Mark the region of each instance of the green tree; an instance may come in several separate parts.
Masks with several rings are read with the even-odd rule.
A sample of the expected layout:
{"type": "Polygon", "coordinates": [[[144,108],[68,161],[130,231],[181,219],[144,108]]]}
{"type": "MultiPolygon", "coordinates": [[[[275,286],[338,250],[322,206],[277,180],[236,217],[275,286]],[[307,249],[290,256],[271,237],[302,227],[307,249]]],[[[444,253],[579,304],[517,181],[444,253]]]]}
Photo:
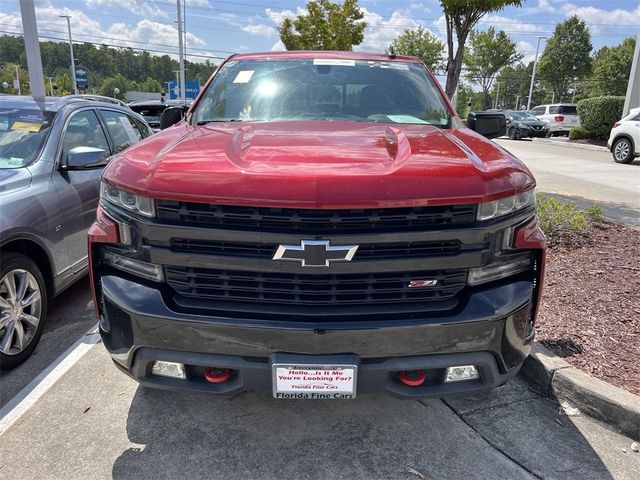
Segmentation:
{"type": "Polygon", "coordinates": [[[336,50],[351,51],[354,45],[358,45],[363,41],[366,24],[363,20],[364,15],[357,5],[357,0],[345,0],[343,4],[334,3],[329,0],[312,0],[306,5],[307,13],[303,15],[299,15],[294,19],[285,18],[279,28],[280,37],[287,50],[336,50]]]}
{"type": "Polygon", "coordinates": [[[483,32],[471,31],[470,50],[464,60],[468,70],[467,78],[481,87],[483,94],[483,108],[489,108],[489,93],[496,75],[503,67],[512,65],[522,59],[523,55],[518,52],[516,45],[504,31],[497,32],[493,26],[483,32]]]}
{"type": "Polygon", "coordinates": [[[592,96],[625,96],[635,47],[635,38],[629,37],[616,47],[603,47],[596,52],[593,58],[593,72],[588,82],[588,88],[592,96]]]}
{"type": "MultiPolygon", "coordinates": [[[[527,103],[530,81],[532,72],[533,62],[531,62],[527,65],[520,63],[502,68],[496,77],[492,94],[492,96],[499,93],[498,105],[510,109],[519,109],[527,103]],[[497,93],[497,85],[501,85],[497,93]]],[[[533,91],[532,106],[542,103],[543,92],[539,89],[533,91]]]]}
{"type": "Polygon", "coordinates": [[[591,60],[590,53],[592,49],[591,35],[585,22],[577,16],[572,16],[564,22],[557,24],[554,33],[549,39],[539,62],[539,70],[540,76],[552,89],[555,96],[555,101],[561,101],[567,97],[569,89],[573,84],[575,80],[581,80],[587,77],[591,70],[591,60]]]}
{"type": "Polygon", "coordinates": [[[458,86],[457,101],[455,107],[458,114],[461,118],[465,119],[470,111],[474,111],[481,110],[482,98],[481,92],[477,92],[472,89],[471,86],[467,85],[461,81],[458,86]]]}
{"type": "Polygon", "coordinates": [[[406,29],[403,34],[394,39],[391,45],[397,54],[417,57],[427,65],[432,70],[438,70],[444,68],[444,43],[439,40],[437,36],[420,26],[415,29],[406,29]]]}
{"type": "Polygon", "coordinates": [[[481,18],[488,13],[498,11],[508,6],[521,6],[523,0],[440,0],[441,5],[445,16],[447,36],[447,78],[445,90],[450,99],[456,90],[461,72],[466,42],[470,32],[481,18]]]}

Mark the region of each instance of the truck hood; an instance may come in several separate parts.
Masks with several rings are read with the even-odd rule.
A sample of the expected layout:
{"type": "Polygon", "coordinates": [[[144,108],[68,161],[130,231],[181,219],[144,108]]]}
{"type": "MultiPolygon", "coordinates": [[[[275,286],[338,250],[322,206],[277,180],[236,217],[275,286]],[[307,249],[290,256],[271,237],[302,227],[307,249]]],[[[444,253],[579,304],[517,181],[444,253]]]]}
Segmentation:
{"type": "Polygon", "coordinates": [[[21,168],[13,169],[0,169],[0,195],[6,195],[29,187],[31,183],[32,177],[31,172],[25,167],[21,168]]]}
{"type": "Polygon", "coordinates": [[[104,172],[104,179],[116,186],[143,195],[164,199],[241,205],[294,206],[301,208],[353,208],[472,203],[487,201],[530,188],[534,183],[533,177],[523,164],[502,148],[465,128],[446,130],[426,125],[315,121],[311,122],[213,123],[200,127],[183,124],[163,131],[129,149],[111,162],[104,172]]]}

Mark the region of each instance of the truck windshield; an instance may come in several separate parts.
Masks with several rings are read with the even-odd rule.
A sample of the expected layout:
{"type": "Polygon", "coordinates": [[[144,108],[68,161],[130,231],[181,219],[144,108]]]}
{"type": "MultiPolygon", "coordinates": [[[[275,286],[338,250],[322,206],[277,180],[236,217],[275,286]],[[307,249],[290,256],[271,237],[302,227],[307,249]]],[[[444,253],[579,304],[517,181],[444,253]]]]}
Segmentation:
{"type": "Polygon", "coordinates": [[[399,62],[366,61],[322,58],[320,59],[254,60],[229,61],[222,66],[200,100],[193,114],[192,123],[203,124],[210,122],[241,121],[282,121],[311,120],[373,122],[408,124],[430,124],[445,128],[450,127],[451,115],[440,92],[422,65],[412,62],[399,62]]]}
{"type": "Polygon", "coordinates": [[[35,160],[41,150],[48,132],[49,126],[42,112],[36,109],[0,109],[0,169],[19,168],[27,166],[35,160]]]}

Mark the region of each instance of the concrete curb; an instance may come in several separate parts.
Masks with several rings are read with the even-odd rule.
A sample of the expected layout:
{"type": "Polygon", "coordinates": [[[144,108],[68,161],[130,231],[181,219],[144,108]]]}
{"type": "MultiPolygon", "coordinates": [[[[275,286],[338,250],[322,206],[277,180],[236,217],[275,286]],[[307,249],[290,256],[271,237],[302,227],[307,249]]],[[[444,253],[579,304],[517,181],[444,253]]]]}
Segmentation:
{"type": "Polygon", "coordinates": [[[525,361],[521,372],[536,391],[559,402],[566,401],[584,413],[605,423],[635,440],[640,440],[640,397],[595,378],[579,370],[557,356],[536,341],[530,355],[525,361]]]}
{"type": "Polygon", "coordinates": [[[598,151],[609,152],[608,147],[586,144],[572,143],[568,141],[562,141],[562,142],[550,139],[542,138],[532,138],[532,142],[541,143],[554,145],[564,147],[577,149],[598,151]]]}

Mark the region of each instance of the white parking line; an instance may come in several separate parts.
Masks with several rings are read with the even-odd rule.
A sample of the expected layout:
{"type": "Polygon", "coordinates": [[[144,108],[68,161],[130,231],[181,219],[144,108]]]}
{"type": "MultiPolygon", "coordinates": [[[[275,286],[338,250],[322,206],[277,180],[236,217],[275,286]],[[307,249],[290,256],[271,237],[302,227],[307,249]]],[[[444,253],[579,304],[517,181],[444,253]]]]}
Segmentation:
{"type": "Polygon", "coordinates": [[[77,362],[91,349],[91,347],[100,341],[100,336],[98,330],[98,324],[96,324],[26,386],[0,410],[0,435],[4,432],[28,410],[52,386],[77,362]]]}

